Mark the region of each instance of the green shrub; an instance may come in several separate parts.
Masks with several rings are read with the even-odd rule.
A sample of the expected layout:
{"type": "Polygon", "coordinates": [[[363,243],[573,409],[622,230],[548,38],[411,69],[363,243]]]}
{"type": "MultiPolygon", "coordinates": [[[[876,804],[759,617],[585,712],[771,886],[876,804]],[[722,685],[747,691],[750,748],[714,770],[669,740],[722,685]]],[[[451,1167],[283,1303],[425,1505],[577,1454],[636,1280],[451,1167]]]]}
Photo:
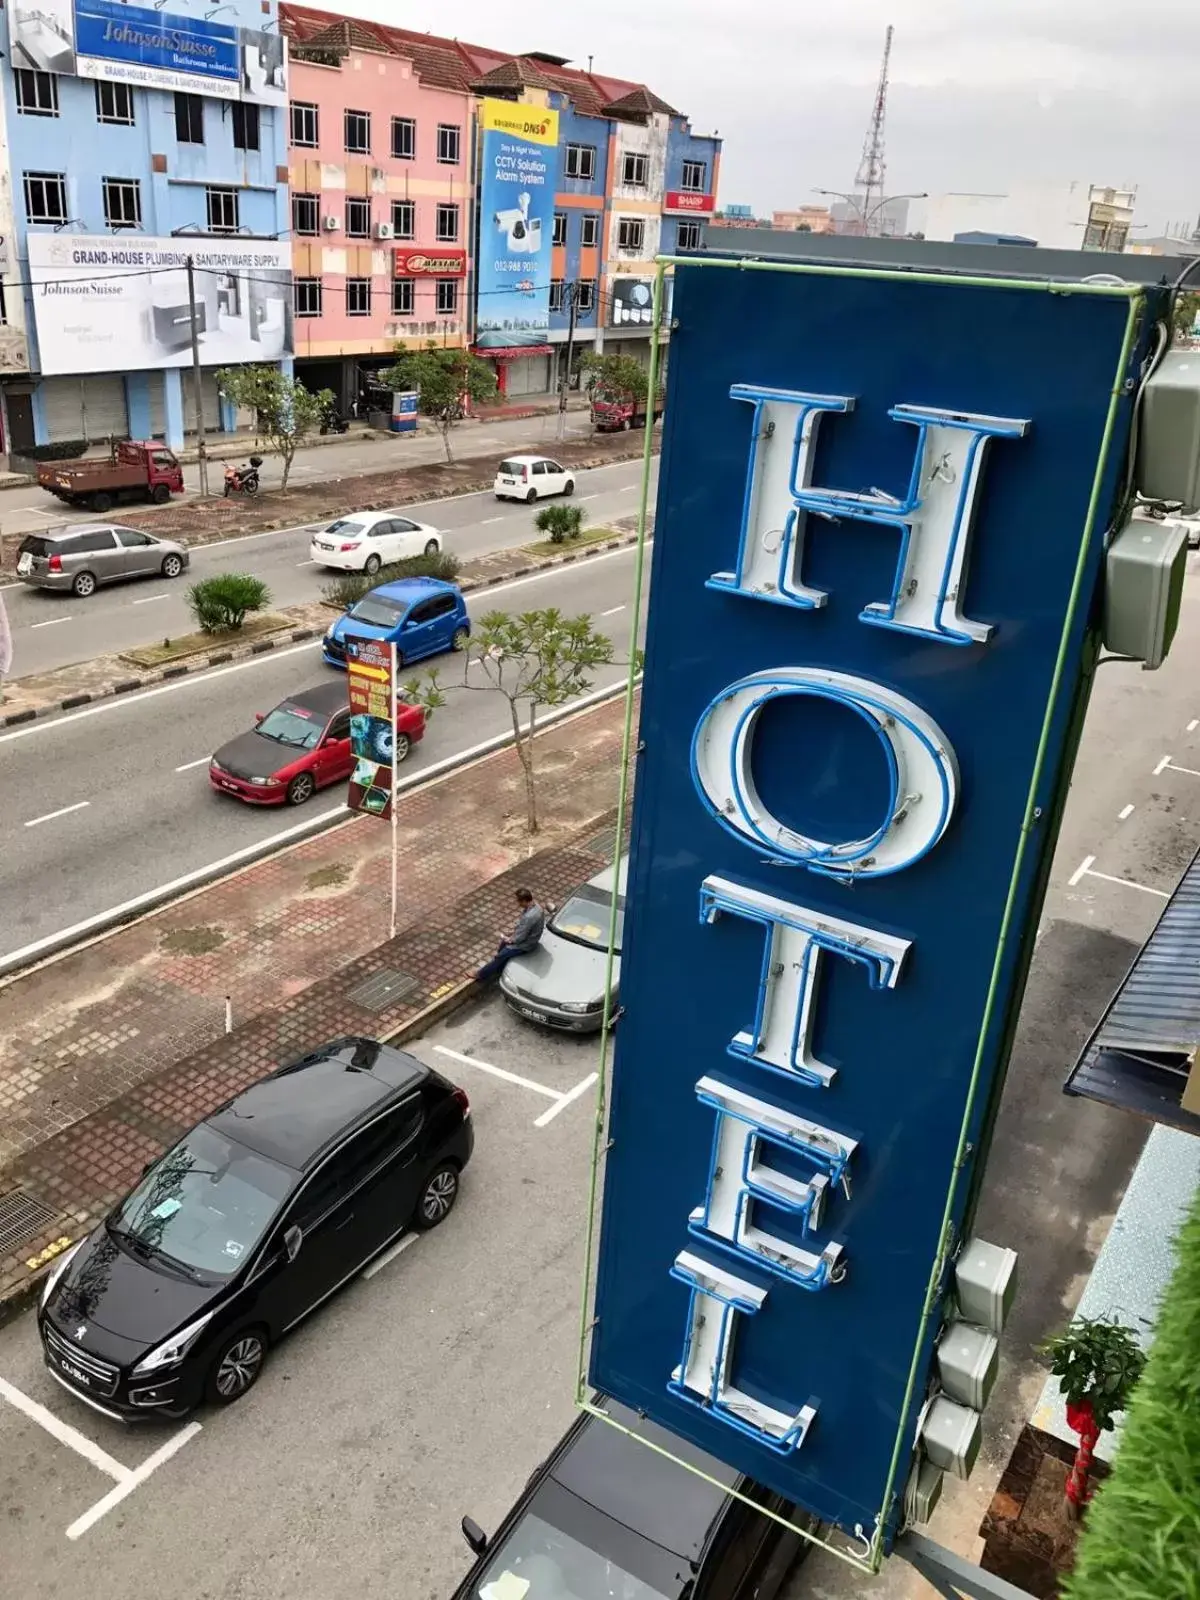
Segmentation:
{"type": "Polygon", "coordinates": [[[383,584],[405,578],[426,576],[450,582],[456,581],[462,564],[452,555],[443,551],[413,556],[384,566],[375,574],[345,573],[324,588],[323,597],[344,607],[351,606],[369,592],[383,584]]]}
{"type": "Polygon", "coordinates": [[[235,631],[243,626],[247,613],[264,609],[270,602],[270,593],[264,580],[245,574],[224,573],[201,581],[191,586],[187,594],[187,601],[201,631],[208,633],[235,631]]]}
{"type": "Polygon", "coordinates": [[[27,446],[17,453],[29,460],[37,462],[72,459],[81,457],[89,447],[90,441],[83,439],[59,440],[49,444],[27,446]]]}
{"type": "Polygon", "coordinates": [[[552,543],[562,543],[564,539],[578,537],[582,529],[583,517],[583,510],[581,506],[556,503],[543,508],[535,515],[535,527],[547,536],[552,543]]]}

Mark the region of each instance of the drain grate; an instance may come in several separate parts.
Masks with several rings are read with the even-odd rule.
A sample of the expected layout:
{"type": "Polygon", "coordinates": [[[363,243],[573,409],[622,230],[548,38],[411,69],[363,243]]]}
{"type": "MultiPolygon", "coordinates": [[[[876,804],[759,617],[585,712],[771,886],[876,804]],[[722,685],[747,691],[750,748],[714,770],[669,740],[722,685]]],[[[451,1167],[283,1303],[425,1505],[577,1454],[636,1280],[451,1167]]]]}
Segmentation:
{"type": "Polygon", "coordinates": [[[56,1219],[58,1213],[18,1188],[0,1196],[0,1256],[10,1253],[25,1242],[34,1238],[56,1219]]]}
{"type": "Polygon", "coordinates": [[[615,827],[604,830],[593,838],[587,841],[584,848],[609,862],[616,850],[617,834],[615,827]]]}
{"type": "Polygon", "coordinates": [[[367,980],[349,995],[349,1000],[362,1009],[374,1012],[381,1012],[390,1006],[407,1001],[423,991],[423,985],[420,979],[411,974],[393,969],[383,969],[367,980]]]}

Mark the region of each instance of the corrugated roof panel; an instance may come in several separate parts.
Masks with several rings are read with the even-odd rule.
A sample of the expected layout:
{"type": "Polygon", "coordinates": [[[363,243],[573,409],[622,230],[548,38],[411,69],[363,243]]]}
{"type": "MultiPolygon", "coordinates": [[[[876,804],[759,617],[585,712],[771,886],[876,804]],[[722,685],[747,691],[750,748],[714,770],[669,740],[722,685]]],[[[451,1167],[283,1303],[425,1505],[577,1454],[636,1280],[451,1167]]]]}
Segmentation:
{"type": "Polygon", "coordinates": [[[1190,1056],[1200,1048],[1200,857],[1190,865],[1115,999],[1096,1036],[1095,1044],[1102,1049],[1141,1052],[1165,1052],[1190,1056]]]}

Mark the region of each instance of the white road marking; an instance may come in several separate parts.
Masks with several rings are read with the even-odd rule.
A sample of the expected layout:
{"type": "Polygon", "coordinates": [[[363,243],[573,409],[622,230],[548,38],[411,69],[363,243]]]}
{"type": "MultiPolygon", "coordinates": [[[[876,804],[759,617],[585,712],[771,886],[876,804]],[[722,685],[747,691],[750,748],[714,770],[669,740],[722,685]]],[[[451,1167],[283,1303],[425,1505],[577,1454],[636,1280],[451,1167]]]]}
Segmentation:
{"type": "Polygon", "coordinates": [[[1200,771],[1179,766],[1171,762],[1167,762],[1167,769],[1185,775],[1200,777],[1200,771]]]}
{"type": "Polygon", "coordinates": [[[582,501],[591,501],[601,497],[601,496],[597,493],[577,497],[582,501]]]}
{"type": "Polygon", "coordinates": [[[639,485],[629,485],[627,486],[623,486],[615,492],[623,493],[628,492],[635,492],[639,485]]]}
{"type": "Polygon", "coordinates": [[[165,592],[160,594],[143,597],[132,601],[132,605],[139,605],[153,602],[168,598],[165,592]]]}
{"type": "Polygon", "coordinates": [[[542,1128],[549,1124],[558,1114],[582,1095],[596,1082],[598,1076],[597,1072],[593,1072],[570,1090],[560,1096],[557,1103],[535,1119],[534,1128],[542,1128]]]}
{"type": "Polygon", "coordinates": [[[296,567],[299,568],[317,564],[314,559],[310,558],[310,559],[296,563],[296,567]]]}
{"type": "Polygon", "coordinates": [[[88,807],[90,802],[82,801],[25,822],[24,826],[28,828],[50,821],[88,807]]]}
{"type": "Polygon", "coordinates": [[[1153,776],[1161,775],[1164,769],[1170,765],[1171,761],[1170,754],[1163,756],[1153,770],[1153,776]]]}
{"type": "Polygon", "coordinates": [[[615,615],[626,609],[626,605],[622,604],[600,613],[601,618],[615,615]]]}
{"type": "Polygon", "coordinates": [[[36,629],[58,624],[72,620],[70,616],[62,616],[31,624],[31,629],[36,629]]]}
{"type": "Polygon", "coordinates": [[[364,1280],[368,1280],[380,1271],[411,1245],[418,1241],[419,1236],[415,1231],[405,1234],[393,1245],[377,1258],[360,1274],[364,1280]]]}
{"type": "Polygon", "coordinates": [[[1088,855],[1068,880],[1068,887],[1076,887],[1082,879],[1090,870],[1096,858],[1094,855],[1088,855]]]}
{"type": "Polygon", "coordinates": [[[492,525],[506,521],[507,519],[501,516],[481,520],[480,526],[487,526],[492,525]]]}
{"type": "Polygon", "coordinates": [[[562,1098],[559,1092],[546,1086],[474,1057],[463,1054],[444,1046],[438,1045],[434,1047],[436,1051],[457,1061],[474,1067],[498,1078],[542,1095],[557,1102],[562,1098]]]}
{"type": "Polygon", "coordinates": [[[127,1472],[127,1476],[101,1499],[67,1528],[66,1537],[73,1541],[79,1538],[112,1509],[126,1498],[202,1429],[199,1422],[191,1422],[167,1439],[164,1444],[137,1467],[127,1472]]]}
{"type": "Polygon", "coordinates": [[[1190,733],[1195,731],[1200,725],[1200,719],[1193,719],[1188,723],[1186,731],[1190,733]]]}
{"type": "Polygon", "coordinates": [[[1130,880],[1100,872],[1093,871],[1089,867],[1087,875],[1112,883],[1128,887],[1163,898],[1170,898],[1169,893],[1130,880]]]}
{"type": "Polygon", "coordinates": [[[102,1472],[111,1477],[119,1484],[124,1484],[131,1475],[131,1471],[69,1424],[62,1421],[47,1409],[0,1377],[0,1397],[41,1427],[61,1444],[73,1450],[102,1472]]]}
{"type": "Polygon", "coordinates": [[[1126,820],[1131,815],[1135,808],[1134,804],[1130,803],[1125,806],[1118,814],[1118,820],[1126,820]]]}
{"type": "Polygon", "coordinates": [[[203,765],[209,765],[211,757],[207,756],[179,766],[174,769],[176,773],[182,773],[203,765]]]}

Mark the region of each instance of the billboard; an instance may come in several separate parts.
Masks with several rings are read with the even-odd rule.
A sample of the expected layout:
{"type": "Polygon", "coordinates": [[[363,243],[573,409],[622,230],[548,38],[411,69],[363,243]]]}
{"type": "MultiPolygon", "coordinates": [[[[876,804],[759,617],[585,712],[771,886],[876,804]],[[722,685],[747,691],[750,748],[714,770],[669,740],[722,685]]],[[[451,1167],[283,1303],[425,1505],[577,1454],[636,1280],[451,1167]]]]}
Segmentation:
{"type": "Polygon", "coordinates": [[[121,0],[14,0],[9,9],[10,56],[13,66],[226,99],[241,99],[282,106],[287,104],[287,46],[277,29],[268,32],[126,4],[121,0]]]}
{"type": "Polygon", "coordinates": [[[247,362],[275,362],[292,355],[294,347],[290,243],[267,240],[221,242],[137,235],[96,237],[66,233],[30,233],[27,239],[29,274],[41,370],[44,374],[106,372],[191,365],[191,326],[186,261],[193,258],[200,358],[205,367],[247,362]]]}
{"type": "MultiPolygon", "coordinates": [[[[715,195],[691,191],[667,191],[664,198],[664,210],[669,213],[688,214],[709,214],[715,210],[715,195]]],[[[740,211],[749,216],[749,208],[736,208],[729,208],[730,214],[736,215],[740,211]]]]}
{"type": "Polygon", "coordinates": [[[476,349],[512,351],[547,345],[550,325],[549,308],[554,207],[558,168],[558,112],[485,98],[479,111],[482,138],[476,324],[476,349]]]}
{"type": "Polygon", "coordinates": [[[1086,696],[1106,529],[1117,500],[1141,349],[1133,336],[1141,290],[1047,294],[1043,285],[976,285],[816,266],[809,276],[720,266],[676,265],[674,327],[656,517],[629,878],[589,1371],[590,1382],[827,1521],[891,1548],[930,1374],[944,1290],[1000,1086],[1086,696]]]}
{"type": "Polygon", "coordinates": [[[467,254],[465,249],[452,247],[439,248],[436,253],[411,247],[396,247],[393,252],[393,272],[396,277],[462,277],[467,269],[467,254]]]}
{"type": "Polygon", "coordinates": [[[391,819],[395,775],[394,754],[394,704],[395,646],[384,640],[348,637],[346,643],[348,695],[351,714],[351,747],[357,763],[350,779],[347,807],[386,819],[391,819]]]}

